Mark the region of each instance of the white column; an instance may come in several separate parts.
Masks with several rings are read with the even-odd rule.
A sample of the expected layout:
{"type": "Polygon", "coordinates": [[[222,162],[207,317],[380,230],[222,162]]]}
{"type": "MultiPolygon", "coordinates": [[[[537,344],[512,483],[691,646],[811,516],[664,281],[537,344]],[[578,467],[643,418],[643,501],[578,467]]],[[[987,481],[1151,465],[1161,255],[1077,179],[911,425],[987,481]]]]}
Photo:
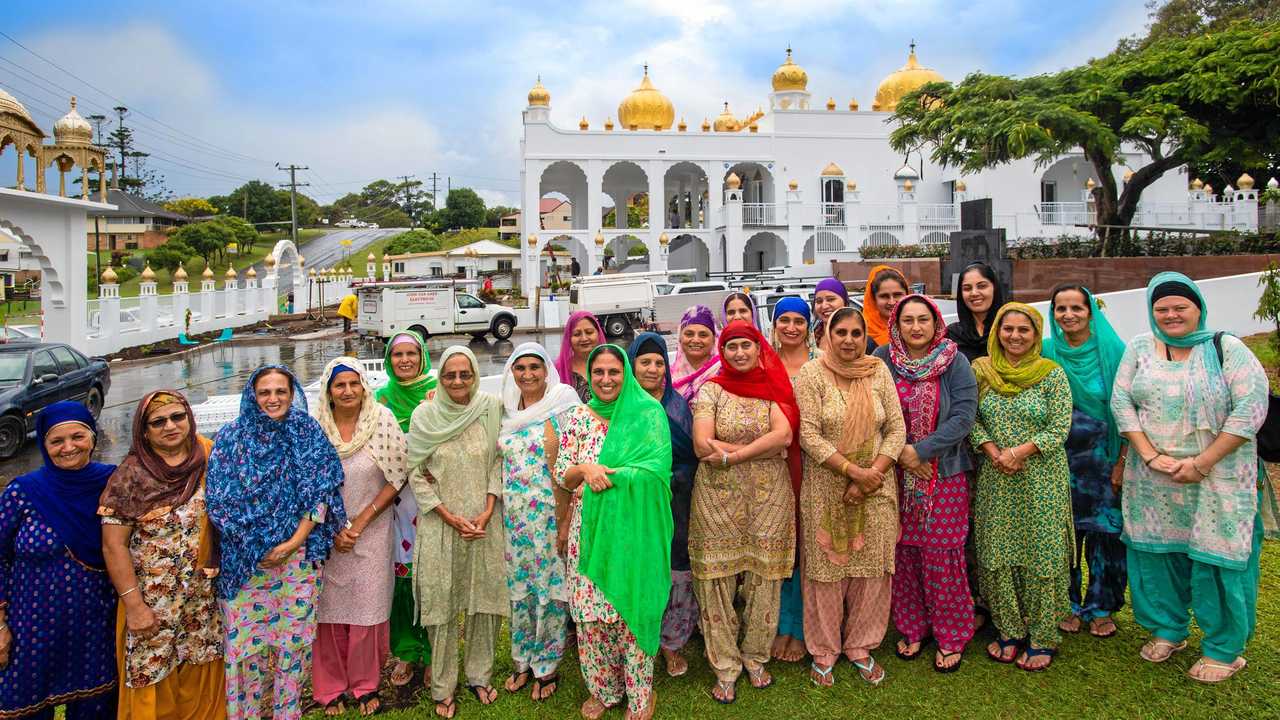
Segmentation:
{"type": "Polygon", "coordinates": [[[521,173],[521,179],[523,183],[522,204],[520,219],[520,239],[522,251],[522,281],[524,295],[532,301],[535,290],[541,282],[541,276],[538,252],[539,248],[529,248],[526,243],[530,234],[541,234],[540,223],[540,198],[539,187],[541,175],[545,166],[544,162],[526,160],[521,173]]]}
{"type": "Polygon", "coordinates": [[[866,240],[866,236],[861,229],[864,224],[861,214],[860,192],[856,188],[856,183],[851,190],[847,184],[844,196],[844,210],[845,232],[844,246],[846,251],[860,251],[866,240]]]}
{"type": "Polygon", "coordinates": [[[582,240],[586,250],[586,262],[582,269],[582,274],[588,276],[592,274],[601,261],[601,250],[595,246],[594,236],[603,229],[603,175],[605,170],[604,163],[599,160],[588,160],[585,169],[587,180],[587,206],[588,210],[586,230],[586,235],[582,240]]]}
{"type": "Polygon", "coordinates": [[[142,331],[149,331],[155,329],[157,325],[157,307],[158,303],[157,292],[157,283],[153,281],[144,281],[139,283],[140,322],[142,331]]]}
{"type": "Polygon", "coordinates": [[[701,165],[708,179],[708,203],[705,227],[715,229],[720,221],[719,214],[722,203],[722,182],[715,179],[721,177],[715,170],[717,163],[711,161],[704,161],[701,165]]]}
{"type": "Polygon", "coordinates": [[[100,284],[99,313],[99,338],[108,339],[112,347],[117,347],[116,343],[110,339],[115,338],[119,333],[119,318],[120,310],[119,285],[115,283],[100,284]]]}
{"type": "Polygon", "coordinates": [[[201,294],[200,301],[202,314],[204,323],[211,323],[217,315],[217,311],[215,299],[217,294],[215,281],[211,278],[202,280],[201,285],[201,294]]]}
{"type": "Polygon", "coordinates": [[[724,190],[725,203],[726,267],[729,272],[742,272],[744,263],[743,256],[746,241],[742,224],[743,220],[742,189],[724,190]]]}
{"type": "Polygon", "coordinates": [[[224,312],[225,316],[230,317],[236,315],[239,311],[238,284],[236,279],[226,279],[224,282],[224,289],[223,293],[224,299],[224,312]]]}
{"type": "MultiPolygon", "coordinates": [[[[797,267],[803,264],[803,256],[806,239],[803,234],[801,192],[800,190],[791,190],[786,190],[786,208],[788,229],[785,244],[787,248],[787,265],[797,267]]],[[[814,249],[815,261],[817,253],[817,241],[815,237],[814,249]]]]}
{"type": "Polygon", "coordinates": [[[173,291],[171,297],[174,317],[175,329],[178,332],[186,332],[186,315],[190,307],[189,282],[184,280],[180,280],[173,283],[173,291]]]}

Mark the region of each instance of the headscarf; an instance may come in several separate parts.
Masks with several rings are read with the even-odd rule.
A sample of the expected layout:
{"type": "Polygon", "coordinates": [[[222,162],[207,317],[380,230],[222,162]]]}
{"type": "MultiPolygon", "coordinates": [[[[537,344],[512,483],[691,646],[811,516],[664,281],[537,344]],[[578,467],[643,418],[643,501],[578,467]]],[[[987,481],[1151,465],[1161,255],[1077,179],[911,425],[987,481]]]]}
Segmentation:
{"type": "Polygon", "coordinates": [[[1074,406],[1086,415],[1105,422],[1107,427],[1106,449],[1108,462],[1113,464],[1118,460],[1121,444],[1118,426],[1110,407],[1113,385],[1118,368],[1126,346],[1109,322],[1095,296],[1085,288],[1079,288],[1086,299],[1090,314],[1088,339],[1078,347],[1072,347],[1050,309],[1050,336],[1043,341],[1042,356],[1057,363],[1065,371],[1071,390],[1074,406]]]}
{"type": "Polygon", "coordinates": [[[692,434],[692,414],[687,402],[673,387],[671,368],[666,341],[659,335],[652,332],[643,332],[636,336],[626,352],[633,366],[640,355],[649,354],[660,354],[666,367],[661,403],[667,415],[673,456],[673,466],[682,466],[686,469],[695,469],[699,461],[693,447],[692,434]]]}
{"type": "Polygon", "coordinates": [[[810,359],[816,357],[816,342],[812,317],[808,303],[798,296],[787,296],[778,300],[773,309],[771,321],[770,336],[775,350],[780,352],[781,344],[777,334],[776,322],[780,316],[789,313],[798,315],[806,319],[807,329],[806,341],[808,345],[810,359]]]}
{"type": "Polygon", "coordinates": [[[271,549],[289,539],[297,529],[299,521],[324,506],[324,520],[318,523],[305,540],[305,559],[317,563],[327,558],[337,533],[346,523],[346,513],[339,489],[345,477],[338,454],[317,421],[308,414],[305,391],[294,375],[282,365],[266,365],[253,372],[242,392],[239,416],[219,431],[207,465],[207,514],[221,535],[221,571],[217,579],[218,595],[224,599],[232,599],[271,549]],[[256,403],[255,383],[268,371],[278,371],[288,377],[292,387],[292,403],[282,420],[272,420],[256,403]]]}
{"type": "Polygon", "coordinates": [[[430,375],[431,364],[426,345],[422,337],[413,330],[398,332],[387,345],[384,354],[384,369],[387,375],[387,382],[377,390],[375,397],[377,401],[391,409],[402,432],[408,432],[410,418],[414,410],[425,398],[428,392],[437,386],[437,379],[430,375]],[[420,372],[418,376],[409,380],[401,380],[396,377],[392,361],[392,349],[405,342],[411,342],[417,345],[421,357],[420,372]]]}
{"type": "Polygon", "coordinates": [[[1202,368],[1194,367],[1197,352],[1193,351],[1187,360],[1194,365],[1184,375],[1183,400],[1184,412],[1180,426],[1185,434],[1198,430],[1217,432],[1224,420],[1218,417],[1215,409],[1218,405],[1216,397],[1230,392],[1223,378],[1223,370],[1216,351],[1210,344],[1216,334],[1207,328],[1208,309],[1198,285],[1185,275],[1173,272],[1161,272],[1150,280],[1147,291],[1149,322],[1154,337],[1169,346],[1183,348],[1201,347],[1198,358],[1202,368]],[[1181,284],[1199,299],[1200,317],[1196,328],[1182,337],[1170,337],[1156,323],[1153,306],[1157,289],[1169,283],[1181,284]]]}
{"type": "Polygon", "coordinates": [[[1041,357],[1041,341],[1043,337],[1043,318],[1035,308],[1019,302],[1008,302],[1003,305],[990,322],[991,328],[998,328],[1004,316],[1011,312],[1020,312],[1030,319],[1036,336],[1026,354],[1017,366],[1009,362],[999,341],[999,332],[992,332],[988,341],[988,355],[975,361],[972,366],[978,383],[980,399],[989,389],[1005,396],[1016,395],[1038,383],[1058,365],[1054,361],[1041,357]]]}
{"type": "Polygon", "coordinates": [[[146,520],[165,515],[173,509],[184,505],[196,492],[205,474],[211,442],[197,433],[195,418],[188,401],[177,390],[160,390],[149,393],[140,400],[133,415],[132,428],[132,442],[128,453],[109,480],[99,502],[98,514],[130,522],[146,520]],[[146,439],[148,413],[169,405],[181,407],[187,414],[188,430],[186,440],[189,452],[186,459],[177,466],[169,466],[146,439]]]}
{"type": "Polygon", "coordinates": [[[721,312],[719,322],[719,329],[722,329],[728,323],[727,312],[727,306],[731,300],[744,300],[750,311],[752,325],[758,325],[758,314],[756,305],[749,293],[742,291],[736,291],[729,294],[722,303],[721,312]]]}
{"type": "MultiPolygon", "coordinates": [[[[675,389],[684,397],[687,402],[691,402],[701,387],[720,367],[720,355],[712,351],[699,369],[694,370],[685,356],[677,340],[677,348],[672,370],[675,389]]],[[[704,305],[693,305],[686,309],[681,319],[677,334],[678,339],[686,327],[693,324],[705,326],[711,331],[713,344],[715,340],[716,330],[714,317],[711,310],[704,305]]]]}
{"type": "Polygon", "coordinates": [[[546,350],[542,345],[534,342],[526,342],[516,347],[504,366],[501,394],[504,413],[500,431],[501,435],[511,435],[537,423],[543,423],[549,418],[580,403],[580,399],[573,387],[562,382],[556,367],[552,363],[546,350]],[[531,406],[521,409],[520,404],[522,397],[520,389],[515,381],[512,369],[518,359],[531,356],[539,358],[546,369],[546,384],[543,396],[531,406]]]}
{"type": "Polygon", "coordinates": [[[1005,302],[1003,286],[995,272],[989,265],[981,262],[974,262],[963,268],[957,277],[954,298],[957,309],[957,321],[948,328],[948,336],[971,361],[986,355],[988,342],[995,324],[993,319],[1005,302]],[[971,270],[976,270],[992,283],[993,293],[991,306],[987,313],[983,332],[978,333],[975,319],[972,312],[964,301],[962,290],[963,277],[971,270]]]}
{"type": "MultiPolygon", "coordinates": [[[[888,320],[882,316],[876,303],[875,294],[873,289],[878,275],[886,271],[901,278],[902,274],[897,269],[887,265],[877,265],[870,271],[865,289],[862,310],[867,335],[878,345],[883,345],[889,343],[889,333],[888,320]]],[[[903,290],[909,290],[904,282],[903,290]]]]}
{"type": "MultiPolygon", "coordinates": [[[[672,454],[669,426],[663,406],[644,390],[634,376],[627,354],[617,345],[607,345],[622,355],[624,368],[621,391],[612,402],[605,402],[595,396],[594,386],[589,406],[609,426],[597,463],[616,471],[608,477],[614,487],[599,494],[584,484],[582,489],[579,567],[619,613],[644,653],[656,654],[659,646],[662,619],[669,598],[671,542],[674,530],[670,502],[672,454]]],[[[588,357],[589,368],[606,346],[599,346],[588,357]]]]}
{"type": "Polygon", "coordinates": [[[744,338],[754,341],[759,346],[759,359],[755,367],[746,371],[739,371],[728,363],[722,364],[718,374],[709,381],[719,384],[727,391],[737,396],[767,400],[778,404],[791,426],[792,438],[787,450],[788,467],[794,494],[798,501],[803,472],[802,465],[802,452],[799,442],[800,416],[792,385],[785,366],[774,350],[757,328],[745,322],[737,321],[729,324],[721,334],[718,345],[721,355],[728,341],[744,338]]]}
{"type": "Polygon", "coordinates": [[[93,416],[80,402],[61,401],[45,407],[36,418],[36,441],[43,459],[42,467],[13,479],[10,484],[19,489],[44,522],[54,530],[61,542],[75,559],[95,569],[106,568],[102,550],[101,524],[96,511],[103,491],[116,466],[92,461],[77,470],[64,470],[55,466],[45,446],[46,437],[53,428],[66,423],[80,424],[92,431],[96,450],[97,430],[93,416]]]}
{"type": "Polygon", "coordinates": [[[358,360],[350,357],[338,357],[328,363],[323,372],[325,380],[313,414],[341,459],[346,459],[363,450],[367,451],[384,475],[384,481],[398,489],[403,486],[407,478],[405,437],[392,411],[376,401],[370,387],[367,374],[358,360]],[[349,442],[343,440],[333,415],[331,387],[335,378],[342,372],[353,372],[357,374],[364,392],[354,432],[349,442]]]}
{"type": "MultiPolygon", "coordinates": [[[[890,327],[889,361],[897,371],[895,386],[903,412],[908,444],[912,444],[922,441],[936,430],[941,404],[941,377],[951,365],[959,350],[955,343],[947,339],[941,313],[933,301],[921,294],[911,294],[899,301],[894,307],[890,327]],[[923,302],[933,315],[935,333],[924,356],[919,359],[911,358],[900,331],[899,318],[908,301],[923,302]]],[[[922,477],[900,466],[896,470],[900,484],[903,509],[907,515],[928,526],[938,474],[938,457],[929,460],[930,472],[928,477],[922,477]]]]}
{"type": "Polygon", "coordinates": [[[446,362],[454,355],[462,355],[468,359],[473,376],[468,404],[462,405],[454,402],[442,388],[415,410],[412,416],[408,440],[408,464],[411,472],[425,464],[426,470],[439,480],[438,468],[435,464],[434,454],[439,446],[457,437],[474,422],[480,422],[486,436],[486,453],[482,466],[487,472],[496,454],[502,406],[498,397],[479,389],[478,363],[473,353],[464,346],[454,345],[446,349],[440,358],[441,373],[446,362]]]}
{"type": "MultiPolygon", "coordinates": [[[[870,454],[870,443],[875,431],[873,425],[874,411],[871,381],[881,360],[865,353],[849,364],[839,359],[833,349],[820,357],[823,366],[837,377],[850,381],[849,389],[846,393],[846,412],[840,439],[836,444],[837,449],[849,460],[866,468],[874,458],[870,454]]],[[[830,318],[833,325],[838,315],[842,318],[858,311],[852,308],[838,310],[830,318]]]]}
{"type": "Polygon", "coordinates": [[[565,324],[558,356],[555,363],[557,373],[562,382],[572,383],[574,354],[572,342],[573,331],[582,319],[590,319],[597,332],[597,346],[605,341],[605,335],[602,327],[596,316],[590,312],[579,310],[571,314],[565,324]]]}
{"type": "MultiPolygon", "coordinates": [[[[816,297],[818,292],[823,291],[831,292],[840,296],[843,300],[843,306],[848,307],[850,303],[850,300],[847,289],[842,281],[833,277],[829,277],[819,281],[815,287],[814,292],[814,298],[816,304],[816,297]]],[[[821,318],[816,316],[815,311],[815,320],[813,328],[813,336],[815,340],[820,340],[825,334],[825,321],[821,318]]]]}

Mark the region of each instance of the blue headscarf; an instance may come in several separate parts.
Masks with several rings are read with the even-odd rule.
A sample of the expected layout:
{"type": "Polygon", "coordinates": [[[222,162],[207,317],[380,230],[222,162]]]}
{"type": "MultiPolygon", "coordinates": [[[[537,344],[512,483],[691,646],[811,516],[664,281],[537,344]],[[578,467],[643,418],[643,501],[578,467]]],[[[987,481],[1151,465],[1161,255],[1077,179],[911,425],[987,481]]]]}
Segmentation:
{"type": "Polygon", "coordinates": [[[282,365],[267,365],[254,372],[243,391],[239,417],[219,431],[208,462],[207,487],[207,514],[221,536],[221,572],[217,579],[219,596],[227,600],[234,597],[269,551],[292,536],[300,521],[322,505],[326,507],[324,521],[316,525],[304,543],[306,560],[320,562],[328,556],[335,537],[347,519],[339,490],[345,475],[338,455],[317,421],[308,414],[304,390],[296,378],[282,365]],[[268,370],[278,370],[289,376],[293,391],[292,404],[283,420],[271,420],[255,401],[255,382],[268,370]]]}
{"type": "Polygon", "coordinates": [[[661,355],[666,366],[664,387],[661,402],[668,418],[673,452],[673,469],[677,472],[687,468],[692,475],[699,461],[693,449],[692,432],[692,414],[687,402],[673,387],[670,362],[666,342],[660,335],[652,332],[642,332],[636,336],[628,349],[628,355],[634,368],[636,358],[641,354],[656,353],[661,355]]]}
{"type": "Polygon", "coordinates": [[[45,446],[46,436],[54,427],[69,422],[83,425],[93,432],[96,446],[96,423],[91,413],[80,402],[62,401],[46,406],[36,419],[36,441],[44,462],[41,468],[13,479],[10,485],[18,489],[44,522],[51,527],[74,558],[95,569],[105,569],[102,548],[101,523],[97,513],[100,498],[109,478],[117,466],[92,461],[78,470],[63,470],[55,466],[45,446]]]}
{"type": "Polygon", "coordinates": [[[771,321],[776,321],[780,315],[790,312],[801,315],[805,319],[807,323],[811,322],[811,314],[809,306],[802,298],[795,296],[787,296],[778,300],[773,309],[771,321]]]}
{"type": "Polygon", "coordinates": [[[1150,326],[1154,336],[1166,345],[1182,348],[1192,347],[1212,340],[1215,334],[1213,331],[1206,329],[1208,310],[1202,294],[1195,282],[1181,273],[1166,271],[1156,275],[1150,280],[1147,290],[1147,299],[1150,326]],[[1162,331],[1155,319],[1153,305],[1155,301],[1153,297],[1160,285],[1173,284],[1182,286],[1199,301],[1194,303],[1201,309],[1199,320],[1196,330],[1179,337],[1170,337],[1162,331]]]}

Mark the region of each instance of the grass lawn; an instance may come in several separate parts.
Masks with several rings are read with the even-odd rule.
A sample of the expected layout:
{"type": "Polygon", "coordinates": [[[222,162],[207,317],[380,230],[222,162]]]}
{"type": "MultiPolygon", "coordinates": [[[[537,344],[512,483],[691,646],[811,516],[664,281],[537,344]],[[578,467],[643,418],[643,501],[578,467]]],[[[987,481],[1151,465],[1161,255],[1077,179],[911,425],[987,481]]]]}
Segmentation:
{"type": "MultiPolygon", "coordinates": [[[[332,229],[326,228],[300,228],[298,232],[298,246],[301,247],[307,245],[312,240],[332,231],[332,229]]],[[[272,246],[280,240],[289,238],[290,234],[288,230],[261,234],[264,242],[270,243],[272,246]]]]}

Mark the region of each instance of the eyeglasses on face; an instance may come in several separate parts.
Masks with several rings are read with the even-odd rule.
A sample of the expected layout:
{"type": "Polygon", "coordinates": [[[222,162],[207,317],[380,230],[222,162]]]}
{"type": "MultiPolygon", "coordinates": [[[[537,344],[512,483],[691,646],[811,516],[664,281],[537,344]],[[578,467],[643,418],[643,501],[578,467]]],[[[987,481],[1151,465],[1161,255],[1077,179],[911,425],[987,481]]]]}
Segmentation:
{"type": "Polygon", "coordinates": [[[164,427],[171,422],[176,426],[187,420],[188,414],[186,411],[179,411],[166,416],[157,417],[147,420],[146,423],[150,428],[158,430],[164,427]]]}

